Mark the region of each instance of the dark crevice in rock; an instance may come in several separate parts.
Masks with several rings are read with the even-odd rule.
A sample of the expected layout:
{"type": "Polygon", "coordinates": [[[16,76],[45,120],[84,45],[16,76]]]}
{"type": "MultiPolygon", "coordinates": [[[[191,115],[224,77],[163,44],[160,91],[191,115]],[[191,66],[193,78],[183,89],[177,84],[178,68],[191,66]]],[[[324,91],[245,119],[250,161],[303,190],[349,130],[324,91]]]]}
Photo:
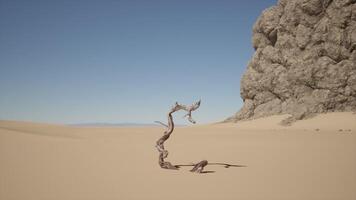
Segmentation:
{"type": "Polygon", "coordinates": [[[269,39],[273,47],[274,45],[275,47],[275,44],[277,40],[277,31],[275,28],[269,35],[269,39]]]}

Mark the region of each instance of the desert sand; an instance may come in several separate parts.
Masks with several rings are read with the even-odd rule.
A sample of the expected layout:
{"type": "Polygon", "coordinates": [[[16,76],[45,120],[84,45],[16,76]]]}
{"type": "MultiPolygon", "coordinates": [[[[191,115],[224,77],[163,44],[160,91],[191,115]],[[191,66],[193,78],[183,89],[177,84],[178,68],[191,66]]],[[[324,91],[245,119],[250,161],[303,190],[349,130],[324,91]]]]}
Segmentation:
{"type": "Polygon", "coordinates": [[[223,163],[237,165],[226,168],[221,165],[208,165],[205,169],[208,173],[199,174],[190,172],[191,167],[182,167],[178,170],[165,170],[158,167],[158,153],[154,146],[156,141],[163,133],[165,127],[79,127],[15,121],[0,121],[0,200],[72,200],[93,199],[97,200],[166,199],[174,200],[223,199],[284,200],[289,199],[352,200],[356,199],[356,113],[324,113],[314,118],[299,121],[288,127],[279,125],[279,122],[289,116],[283,115],[236,123],[198,125],[176,128],[171,137],[165,144],[170,153],[167,160],[177,165],[186,165],[205,159],[212,163],[223,163]]]}

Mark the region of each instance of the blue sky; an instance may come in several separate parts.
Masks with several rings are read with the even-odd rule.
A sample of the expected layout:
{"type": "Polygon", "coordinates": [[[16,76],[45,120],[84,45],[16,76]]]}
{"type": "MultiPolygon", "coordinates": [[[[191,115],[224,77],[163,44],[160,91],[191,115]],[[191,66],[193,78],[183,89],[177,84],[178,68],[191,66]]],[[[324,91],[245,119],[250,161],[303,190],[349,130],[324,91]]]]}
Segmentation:
{"type": "MultiPolygon", "coordinates": [[[[202,98],[202,106],[193,115],[198,123],[207,123],[222,120],[239,110],[242,104],[240,96],[240,79],[253,52],[251,41],[252,29],[253,24],[262,11],[277,2],[270,0],[266,1],[252,0],[247,1],[231,0],[123,0],[110,1],[100,0],[91,1],[63,0],[59,1],[43,0],[20,1],[14,0],[0,0],[0,119],[21,120],[53,123],[124,122],[150,123],[156,120],[166,121],[166,113],[176,100],[187,105],[202,98]]],[[[184,123],[182,113],[177,115],[177,123],[184,123]]]]}

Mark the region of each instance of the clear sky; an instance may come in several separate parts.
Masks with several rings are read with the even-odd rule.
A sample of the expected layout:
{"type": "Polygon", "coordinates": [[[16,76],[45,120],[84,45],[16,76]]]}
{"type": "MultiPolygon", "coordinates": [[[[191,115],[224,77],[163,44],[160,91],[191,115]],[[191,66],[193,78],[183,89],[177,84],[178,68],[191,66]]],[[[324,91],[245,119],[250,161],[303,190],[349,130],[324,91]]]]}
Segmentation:
{"type": "MultiPolygon", "coordinates": [[[[240,79],[253,52],[251,41],[252,27],[257,18],[264,9],[276,3],[275,0],[108,0],[0,0],[0,119],[20,120],[56,123],[76,123],[99,122],[117,123],[122,122],[150,123],[156,120],[166,121],[166,113],[176,100],[187,105],[202,98],[202,106],[192,115],[199,124],[222,120],[236,112],[242,105],[240,94],[240,79]]],[[[178,123],[186,123],[181,119],[182,113],[177,118],[178,123]]]]}

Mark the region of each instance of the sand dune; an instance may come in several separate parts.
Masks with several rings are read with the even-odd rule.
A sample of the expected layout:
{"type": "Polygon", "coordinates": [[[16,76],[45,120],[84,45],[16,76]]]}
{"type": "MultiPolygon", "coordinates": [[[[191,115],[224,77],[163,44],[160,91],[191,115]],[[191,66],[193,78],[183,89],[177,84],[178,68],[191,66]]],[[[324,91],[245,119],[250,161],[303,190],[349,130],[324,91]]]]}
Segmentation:
{"type": "Polygon", "coordinates": [[[207,165],[206,170],[212,173],[196,174],[189,172],[192,167],[182,167],[179,171],[159,169],[157,158],[158,154],[154,146],[155,142],[163,133],[163,127],[139,127],[135,128],[121,127],[85,128],[24,122],[0,121],[0,200],[32,200],[44,199],[48,200],[113,199],[193,199],[261,199],[265,200],[288,199],[335,199],[352,200],[356,198],[356,113],[332,113],[320,115],[311,119],[299,121],[288,127],[280,126],[279,122],[289,116],[284,115],[233,124],[222,124],[200,125],[176,128],[171,137],[165,144],[170,153],[168,160],[174,164],[187,165],[205,159],[213,163],[224,163],[238,166],[226,168],[222,165],[207,165]]]}

